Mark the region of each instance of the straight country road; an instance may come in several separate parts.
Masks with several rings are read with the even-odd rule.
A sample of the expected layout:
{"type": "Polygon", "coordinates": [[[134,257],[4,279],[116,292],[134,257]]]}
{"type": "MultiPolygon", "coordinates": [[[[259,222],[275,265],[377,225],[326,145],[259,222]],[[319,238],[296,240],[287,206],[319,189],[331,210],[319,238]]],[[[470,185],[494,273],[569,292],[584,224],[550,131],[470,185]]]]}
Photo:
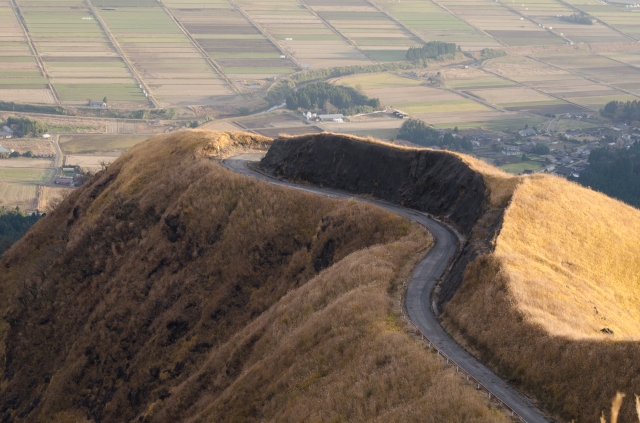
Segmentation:
{"type": "Polygon", "coordinates": [[[529,423],[545,423],[549,422],[534,404],[472,356],[451,338],[440,325],[431,307],[431,294],[438,279],[444,275],[452,259],[457,255],[460,236],[452,229],[427,214],[381,201],[360,197],[341,191],[291,183],[274,179],[247,166],[262,159],[265,154],[244,154],[226,159],[222,163],[226,168],[241,174],[276,185],[297,189],[307,192],[337,198],[350,198],[375,205],[427,227],[435,239],[434,245],[416,267],[413,276],[406,293],[405,305],[409,318],[429,340],[432,346],[452,360],[465,372],[486,388],[489,392],[513,411],[517,419],[529,423]]]}

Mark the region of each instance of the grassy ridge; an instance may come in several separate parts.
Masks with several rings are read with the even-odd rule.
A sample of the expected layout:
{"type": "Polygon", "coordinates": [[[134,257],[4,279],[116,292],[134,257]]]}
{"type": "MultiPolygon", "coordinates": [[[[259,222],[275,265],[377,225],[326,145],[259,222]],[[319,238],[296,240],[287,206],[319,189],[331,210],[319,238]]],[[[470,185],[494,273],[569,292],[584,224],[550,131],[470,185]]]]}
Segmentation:
{"type": "Polygon", "coordinates": [[[18,394],[9,412],[11,419],[38,402],[30,417],[56,422],[94,420],[117,422],[139,419],[152,422],[199,421],[334,421],[382,419],[396,422],[413,415],[417,421],[505,422],[505,418],[488,407],[484,398],[405,334],[394,312],[402,282],[430,242],[427,233],[404,219],[371,206],[350,201],[340,201],[276,187],[228,172],[211,159],[270,144],[268,139],[246,134],[185,131],[155,137],[134,147],[75,192],[8,251],[0,265],[0,306],[6,313],[0,323],[1,361],[0,397],[18,394]]]}
{"type": "MultiPolygon", "coordinates": [[[[608,410],[615,391],[639,392],[638,320],[640,316],[639,298],[640,270],[637,259],[640,254],[640,211],[601,194],[552,176],[499,178],[496,174],[493,178],[507,186],[517,184],[505,214],[501,232],[495,242],[495,251],[476,260],[467,270],[464,284],[446,308],[445,320],[449,328],[504,376],[521,385],[540,400],[544,407],[558,414],[567,421],[596,421],[602,410],[608,410]],[[613,335],[601,331],[605,328],[612,330],[613,335]]],[[[636,417],[632,402],[622,407],[621,419],[632,422],[636,417]]]]}

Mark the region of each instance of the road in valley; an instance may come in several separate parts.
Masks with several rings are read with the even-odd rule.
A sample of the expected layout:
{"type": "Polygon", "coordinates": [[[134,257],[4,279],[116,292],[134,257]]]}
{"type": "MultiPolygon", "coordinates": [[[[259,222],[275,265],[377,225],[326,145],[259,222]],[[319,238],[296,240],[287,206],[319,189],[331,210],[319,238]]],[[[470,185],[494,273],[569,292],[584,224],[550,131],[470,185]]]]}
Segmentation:
{"type": "Polygon", "coordinates": [[[259,161],[265,154],[244,154],[223,160],[222,164],[229,169],[241,174],[276,185],[336,198],[351,198],[376,205],[427,227],[434,237],[435,241],[434,245],[416,267],[413,276],[406,293],[405,305],[409,318],[431,342],[436,348],[458,364],[465,371],[488,389],[501,401],[514,411],[527,423],[547,423],[548,421],[532,403],[467,352],[448,335],[440,325],[430,305],[431,294],[436,282],[445,272],[451,260],[457,253],[460,236],[452,229],[424,213],[380,201],[357,197],[348,193],[329,189],[291,183],[277,180],[249,168],[247,164],[259,161]]]}

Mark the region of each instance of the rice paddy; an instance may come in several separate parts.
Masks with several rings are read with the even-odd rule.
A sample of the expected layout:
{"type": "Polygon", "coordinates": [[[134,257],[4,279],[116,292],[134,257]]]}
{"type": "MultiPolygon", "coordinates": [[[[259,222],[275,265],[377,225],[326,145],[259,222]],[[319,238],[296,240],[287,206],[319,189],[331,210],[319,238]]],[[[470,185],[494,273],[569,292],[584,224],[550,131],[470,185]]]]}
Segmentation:
{"type": "MultiPolygon", "coordinates": [[[[640,55],[636,48],[625,51],[599,49],[601,54],[555,50],[569,43],[627,43],[640,33],[639,13],[623,6],[603,5],[596,0],[534,0],[530,2],[479,0],[275,0],[267,3],[257,0],[15,0],[0,0],[0,101],[86,106],[88,100],[99,101],[106,97],[110,107],[126,108],[165,107],[185,107],[191,105],[225,105],[240,101],[243,95],[270,84],[273,80],[301,70],[405,60],[406,49],[433,40],[457,43],[464,52],[490,48],[544,48],[531,56],[542,63],[516,56],[492,60],[481,74],[442,76],[452,98],[427,100],[415,94],[401,101],[396,95],[393,102],[420,114],[447,113],[451,110],[488,113],[503,108],[536,112],[586,107],[597,111],[607,99],[630,99],[640,93],[640,55]],[[565,19],[580,9],[598,18],[594,25],[577,25],[565,19]],[[511,98],[518,83],[525,86],[524,99],[511,98]],[[534,67],[522,70],[522,59],[534,67]]],[[[364,90],[390,89],[396,82],[382,80],[360,84],[364,90]]],[[[405,80],[399,87],[419,86],[422,82],[405,80]]],[[[444,74],[457,69],[442,68],[444,74]]]]}

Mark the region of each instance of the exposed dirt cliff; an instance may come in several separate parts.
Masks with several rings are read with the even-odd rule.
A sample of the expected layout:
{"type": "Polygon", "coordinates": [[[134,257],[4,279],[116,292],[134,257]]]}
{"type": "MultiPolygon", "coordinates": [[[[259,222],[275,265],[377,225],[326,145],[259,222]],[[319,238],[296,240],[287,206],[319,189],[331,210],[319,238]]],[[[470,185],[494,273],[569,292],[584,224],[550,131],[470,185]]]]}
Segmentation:
{"type": "Polygon", "coordinates": [[[338,134],[318,134],[276,139],[259,166],[262,170],[280,178],[303,181],[360,194],[365,194],[397,204],[432,214],[454,225],[466,236],[467,242],[461,247],[462,251],[449,276],[440,287],[438,302],[441,306],[450,299],[461,283],[465,267],[481,253],[488,251],[492,239],[499,228],[502,209],[491,204],[489,191],[485,185],[482,174],[474,170],[457,155],[444,151],[396,147],[385,143],[338,134]]]}

